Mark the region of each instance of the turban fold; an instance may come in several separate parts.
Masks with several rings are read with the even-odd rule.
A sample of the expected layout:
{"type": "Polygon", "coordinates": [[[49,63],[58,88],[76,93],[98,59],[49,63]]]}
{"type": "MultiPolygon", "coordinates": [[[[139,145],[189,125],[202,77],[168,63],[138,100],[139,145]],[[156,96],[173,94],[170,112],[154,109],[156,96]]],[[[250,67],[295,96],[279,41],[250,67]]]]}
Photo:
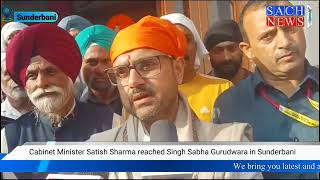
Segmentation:
{"type": "Polygon", "coordinates": [[[120,55],[135,49],[144,48],[149,48],[157,50],[172,56],[176,58],[179,57],[184,57],[186,53],[187,43],[186,38],[184,33],[176,28],[170,21],[151,16],[146,16],[140,20],[136,23],[120,31],[116,36],[113,42],[110,52],[111,64],[120,55]]]}
{"type": "Polygon", "coordinates": [[[58,24],[58,26],[67,31],[69,31],[75,29],[80,30],[80,31],[90,26],[92,26],[92,23],[88,20],[80,16],[76,15],[70,15],[72,16],[67,16],[62,19],[58,24]]]}
{"type": "Polygon", "coordinates": [[[78,47],[73,37],[67,32],[53,24],[37,24],[28,27],[21,31],[13,40],[9,45],[7,50],[7,54],[6,62],[8,73],[17,84],[25,88],[26,80],[26,71],[32,57],[39,55],[44,58],[49,62],[55,65],[68,76],[74,81],[75,81],[80,71],[81,65],[81,55],[78,47]]]}
{"type": "Polygon", "coordinates": [[[195,62],[194,66],[197,67],[201,66],[200,65],[200,63],[205,55],[209,54],[206,48],[203,43],[201,38],[193,22],[189,18],[184,15],[180,13],[174,13],[166,15],[165,15],[160,18],[162,19],[166,19],[173,23],[174,24],[180,24],[184,26],[189,29],[192,33],[197,44],[197,49],[195,62]]]}
{"type": "Polygon", "coordinates": [[[204,41],[204,43],[208,51],[209,51],[218,44],[225,41],[240,42],[244,41],[243,40],[241,32],[237,23],[238,22],[236,22],[232,20],[223,20],[215,23],[209,29],[205,36],[204,41]]]}
{"type": "Polygon", "coordinates": [[[83,59],[85,55],[85,54],[92,43],[94,43],[104,48],[109,52],[110,52],[111,45],[113,40],[115,36],[115,32],[103,25],[95,25],[84,29],[84,30],[80,32],[76,38],[76,41],[80,49],[80,51],[83,59]]]}
{"type": "Polygon", "coordinates": [[[6,52],[7,44],[9,36],[15,31],[24,29],[24,28],[28,27],[27,25],[19,22],[10,22],[8,23],[7,23],[2,27],[1,32],[1,52],[4,53],[6,52]]]}
{"type": "Polygon", "coordinates": [[[132,18],[124,14],[117,14],[119,15],[112,16],[107,23],[107,26],[112,29],[115,29],[116,26],[120,27],[119,28],[119,30],[123,29],[129,26],[130,25],[134,24],[135,22],[132,18]]]}

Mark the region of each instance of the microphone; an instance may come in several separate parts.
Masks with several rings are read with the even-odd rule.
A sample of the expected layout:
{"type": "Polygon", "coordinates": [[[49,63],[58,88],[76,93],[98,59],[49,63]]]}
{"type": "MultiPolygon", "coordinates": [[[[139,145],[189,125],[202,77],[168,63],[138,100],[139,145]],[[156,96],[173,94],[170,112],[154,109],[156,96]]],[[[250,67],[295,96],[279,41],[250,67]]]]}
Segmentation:
{"type": "MultiPolygon", "coordinates": [[[[167,120],[160,120],[155,122],[151,125],[150,132],[150,141],[153,142],[178,142],[177,132],[176,127],[173,123],[167,120]]],[[[144,179],[191,179],[192,177],[192,172],[141,172],[141,177],[144,179]]]]}
{"type": "Polygon", "coordinates": [[[153,142],[178,142],[177,131],[175,126],[174,123],[171,122],[167,120],[158,120],[151,125],[150,132],[150,141],[153,142]]]}

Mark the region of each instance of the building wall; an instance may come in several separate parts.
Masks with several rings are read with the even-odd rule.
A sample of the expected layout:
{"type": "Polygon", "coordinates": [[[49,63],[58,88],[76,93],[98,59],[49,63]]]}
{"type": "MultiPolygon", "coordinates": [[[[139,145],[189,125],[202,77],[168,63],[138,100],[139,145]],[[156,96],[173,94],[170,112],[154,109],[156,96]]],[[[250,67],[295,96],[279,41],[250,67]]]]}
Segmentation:
{"type": "MultiPolygon", "coordinates": [[[[306,23],[304,28],[306,39],[307,44],[306,57],[312,65],[319,65],[319,1],[291,1],[293,0],[289,1],[295,5],[305,5],[305,11],[308,4],[312,9],[312,26],[308,27],[306,27],[306,23]]],[[[307,22],[305,19],[305,23],[307,22]]]]}

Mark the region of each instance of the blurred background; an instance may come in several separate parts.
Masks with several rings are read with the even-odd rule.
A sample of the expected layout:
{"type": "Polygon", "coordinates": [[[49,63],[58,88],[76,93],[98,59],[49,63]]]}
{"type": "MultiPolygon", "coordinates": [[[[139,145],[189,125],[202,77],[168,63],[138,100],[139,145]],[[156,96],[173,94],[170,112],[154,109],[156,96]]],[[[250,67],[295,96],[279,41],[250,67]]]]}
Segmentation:
{"type": "MultiPolygon", "coordinates": [[[[127,1],[120,0],[116,1],[85,0],[77,1],[54,1],[50,0],[36,1],[28,1],[18,0],[20,1],[1,0],[1,6],[9,7],[14,11],[53,11],[57,12],[59,16],[59,20],[66,16],[76,14],[84,17],[91,21],[94,24],[102,24],[106,25],[107,21],[114,15],[121,13],[126,14],[136,21],[147,15],[160,16],[171,13],[176,12],[182,13],[192,19],[198,30],[202,38],[203,38],[208,29],[215,21],[225,19],[232,19],[239,22],[240,14],[242,9],[247,1],[245,0],[240,1],[238,0],[201,1],[187,0],[151,0],[136,1],[131,0],[127,1]]],[[[319,65],[319,1],[290,1],[296,5],[309,5],[312,9],[312,21],[313,25],[309,28],[304,27],[307,41],[307,49],[306,56],[312,65],[319,65]]],[[[243,67],[250,71],[254,71],[254,63],[249,60],[244,56],[243,67]]],[[[1,27],[7,22],[1,21],[1,27]]],[[[3,16],[1,12],[2,20],[3,16]]]]}

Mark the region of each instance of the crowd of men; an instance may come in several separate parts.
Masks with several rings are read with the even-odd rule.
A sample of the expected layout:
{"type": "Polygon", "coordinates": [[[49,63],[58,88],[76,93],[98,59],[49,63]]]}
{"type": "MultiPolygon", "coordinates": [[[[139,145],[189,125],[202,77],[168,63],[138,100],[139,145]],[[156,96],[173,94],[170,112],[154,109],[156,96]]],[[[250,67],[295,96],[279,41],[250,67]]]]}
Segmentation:
{"type": "MultiPolygon", "coordinates": [[[[310,65],[305,57],[306,43],[303,27],[267,27],[265,10],[267,5],[292,5],[287,1],[249,1],[242,11],[239,24],[232,20],[225,20],[214,23],[202,40],[192,20],[180,13],[167,14],[161,17],[146,16],[135,22],[128,19],[123,27],[111,21],[112,26],[94,25],[87,19],[74,15],[63,18],[59,24],[37,24],[29,26],[16,22],[9,22],[1,29],[1,89],[5,97],[1,105],[1,153],[8,153],[18,146],[28,142],[67,141],[150,141],[150,132],[153,126],[160,123],[173,125],[176,129],[178,141],[279,141],[283,142],[310,141],[319,141],[319,69],[310,65]],[[253,73],[241,67],[244,55],[255,62],[257,69],[253,73]],[[213,71],[208,73],[200,72],[199,68],[206,57],[210,57],[213,71]]],[[[319,178],[316,173],[265,173],[261,173],[202,172],[192,175],[198,178],[303,178],[308,179],[319,178]]],[[[117,172],[106,175],[110,178],[142,178],[140,173],[117,172]]],[[[44,178],[43,174],[16,173],[17,178],[44,178]]]]}

